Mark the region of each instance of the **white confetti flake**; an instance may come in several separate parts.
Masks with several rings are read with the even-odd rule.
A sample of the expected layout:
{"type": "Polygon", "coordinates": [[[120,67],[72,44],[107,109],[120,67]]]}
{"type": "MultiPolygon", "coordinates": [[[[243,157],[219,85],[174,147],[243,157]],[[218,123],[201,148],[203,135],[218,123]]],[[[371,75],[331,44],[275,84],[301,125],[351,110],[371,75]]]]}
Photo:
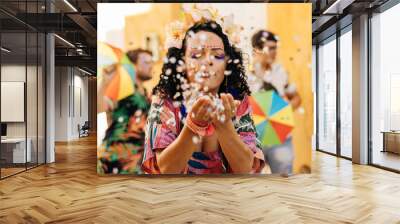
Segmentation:
{"type": "Polygon", "coordinates": [[[180,92],[177,92],[174,96],[173,98],[175,99],[181,96],[180,92]]]}
{"type": "Polygon", "coordinates": [[[193,143],[197,145],[197,143],[198,145],[200,141],[199,137],[195,136],[193,136],[192,139],[193,143]]]}
{"type": "Polygon", "coordinates": [[[206,34],[202,33],[199,37],[201,42],[204,43],[207,39],[207,38],[206,34]]]}
{"type": "Polygon", "coordinates": [[[124,118],[122,116],[118,118],[118,122],[122,123],[124,120],[124,118]]]}
{"type": "Polygon", "coordinates": [[[170,63],[175,64],[176,62],[176,58],[175,57],[171,57],[169,60],[170,63]]]}
{"type": "Polygon", "coordinates": [[[112,173],[114,174],[118,174],[118,168],[113,168],[112,173]]]}
{"type": "Polygon", "coordinates": [[[261,40],[262,42],[266,42],[268,40],[264,37],[262,37],[261,40]]]}
{"type": "Polygon", "coordinates": [[[166,121],[167,126],[175,126],[176,123],[174,118],[173,117],[171,118],[166,121]]]}
{"type": "Polygon", "coordinates": [[[220,116],[219,119],[220,122],[224,123],[226,118],[225,119],[225,115],[224,114],[220,116]]]}

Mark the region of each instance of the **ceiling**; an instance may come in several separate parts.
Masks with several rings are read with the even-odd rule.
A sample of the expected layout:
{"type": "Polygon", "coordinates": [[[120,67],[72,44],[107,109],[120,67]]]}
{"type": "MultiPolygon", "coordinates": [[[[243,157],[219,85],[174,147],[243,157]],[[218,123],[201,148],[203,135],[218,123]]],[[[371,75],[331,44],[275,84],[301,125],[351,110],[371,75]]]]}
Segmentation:
{"type": "Polygon", "coordinates": [[[372,11],[390,0],[312,0],[313,16],[312,22],[313,44],[319,43],[319,42],[335,33],[339,28],[339,30],[351,24],[353,17],[357,16],[368,11],[372,11]]]}
{"type": "Polygon", "coordinates": [[[30,58],[35,55],[37,48],[32,44],[25,44],[26,38],[29,43],[37,33],[50,32],[57,34],[55,41],[55,45],[56,65],[71,65],[80,67],[95,75],[96,68],[96,53],[97,3],[103,1],[89,0],[47,0],[47,6],[45,0],[0,0],[0,24],[2,32],[2,45],[13,50],[7,54],[8,61],[15,61],[24,59],[26,54],[30,58]],[[35,35],[30,35],[29,32],[35,33],[35,35]],[[29,35],[24,35],[26,31],[29,35]]]}
{"type": "MultiPolygon", "coordinates": [[[[7,34],[3,35],[4,41],[2,41],[4,47],[6,42],[9,43],[8,47],[15,49],[14,55],[27,55],[24,51],[25,41],[24,34],[25,30],[31,31],[48,32],[55,32],[58,36],[55,40],[56,65],[72,65],[81,67],[95,73],[96,67],[97,3],[110,2],[150,2],[147,0],[142,1],[84,0],[47,0],[47,5],[45,0],[0,0],[0,24],[2,32],[7,34]]],[[[313,43],[317,42],[326,36],[335,31],[336,22],[349,20],[351,24],[351,17],[356,15],[360,12],[374,8],[386,2],[388,0],[293,0],[289,1],[279,0],[271,0],[271,2],[312,3],[313,43]]],[[[28,45],[27,51],[28,55],[33,52],[35,47],[33,43],[28,45]]],[[[245,1],[241,0],[231,1],[232,2],[266,2],[259,0],[245,1]]],[[[346,25],[346,22],[341,25],[346,25]]]]}

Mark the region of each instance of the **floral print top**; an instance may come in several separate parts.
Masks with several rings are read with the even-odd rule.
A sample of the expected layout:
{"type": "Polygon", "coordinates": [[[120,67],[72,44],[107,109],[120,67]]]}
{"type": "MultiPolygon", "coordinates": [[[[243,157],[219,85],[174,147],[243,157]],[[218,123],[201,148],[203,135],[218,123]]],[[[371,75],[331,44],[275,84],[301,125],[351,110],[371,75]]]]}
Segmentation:
{"type": "MultiPolygon", "coordinates": [[[[175,107],[172,100],[168,99],[162,99],[158,97],[154,97],[147,121],[144,154],[142,169],[145,173],[154,174],[161,174],[157,163],[156,154],[156,150],[163,150],[175,140],[181,131],[184,124],[185,113],[183,107],[175,107]]],[[[254,123],[251,117],[251,108],[247,95],[238,107],[236,115],[233,121],[235,129],[243,141],[254,154],[254,158],[252,173],[260,173],[265,164],[263,153],[260,148],[260,144],[257,138],[254,123]]],[[[220,148],[211,152],[194,152],[182,174],[213,174],[232,173],[232,171],[220,148]]]]}
{"type": "Polygon", "coordinates": [[[148,112],[150,108],[150,101],[148,97],[137,92],[119,101],[117,107],[111,112],[112,120],[111,124],[106,131],[106,134],[98,151],[98,155],[97,170],[99,174],[111,173],[116,174],[138,174],[142,173],[141,168],[141,163],[143,155],[143,151],[145,134],[145,126],[148,112]]]}

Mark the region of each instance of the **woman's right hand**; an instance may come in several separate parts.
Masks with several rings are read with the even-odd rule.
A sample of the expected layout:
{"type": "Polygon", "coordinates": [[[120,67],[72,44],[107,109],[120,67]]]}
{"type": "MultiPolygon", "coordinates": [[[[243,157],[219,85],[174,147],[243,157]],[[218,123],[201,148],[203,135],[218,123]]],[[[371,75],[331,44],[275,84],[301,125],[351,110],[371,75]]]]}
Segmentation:
{"type": "Polygon", "coordinates": [[[192,121],[201,126],[205,126],[211,122],[212,113],[214,110],[213,108],[213,104],[210,97],[208,96],[203,96],[196,100],[196,101],[193,105],[188,115],[189,116],[191,116],[192,121]]]}

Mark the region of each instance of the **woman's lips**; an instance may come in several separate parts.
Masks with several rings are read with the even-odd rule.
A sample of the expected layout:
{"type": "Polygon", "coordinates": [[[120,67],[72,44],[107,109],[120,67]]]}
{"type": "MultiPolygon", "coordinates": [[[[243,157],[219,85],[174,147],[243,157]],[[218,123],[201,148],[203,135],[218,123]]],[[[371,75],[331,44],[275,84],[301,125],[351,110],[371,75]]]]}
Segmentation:
{"type": "Polygon", "coordinates": [[[204,79],[206,79],[210,78],[211,75],[208,73],[203,73],[205,72],[201,73],[201,76],[200,77],[204,79]]]}

